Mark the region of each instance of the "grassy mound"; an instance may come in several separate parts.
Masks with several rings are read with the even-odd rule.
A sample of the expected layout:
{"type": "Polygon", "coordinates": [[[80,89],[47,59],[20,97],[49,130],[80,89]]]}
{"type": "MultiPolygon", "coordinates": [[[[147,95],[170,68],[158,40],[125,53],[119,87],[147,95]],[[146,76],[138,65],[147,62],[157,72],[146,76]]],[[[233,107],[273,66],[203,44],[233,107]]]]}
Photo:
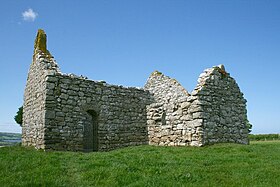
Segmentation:
{"type": "Polygon", "coordinates": [[[125,148],[109,152],[89,153],[61,152],[50,152],[38,151],[31,148],[25,148],[18,146],[0,148],[0,182],[1,186],[280,186],[280,174],[279,170],[280,162],[280,141],[254,142],[250,145],[222,144],[197,148],[198,147],[165,147],[143,146],[125,148]]]}

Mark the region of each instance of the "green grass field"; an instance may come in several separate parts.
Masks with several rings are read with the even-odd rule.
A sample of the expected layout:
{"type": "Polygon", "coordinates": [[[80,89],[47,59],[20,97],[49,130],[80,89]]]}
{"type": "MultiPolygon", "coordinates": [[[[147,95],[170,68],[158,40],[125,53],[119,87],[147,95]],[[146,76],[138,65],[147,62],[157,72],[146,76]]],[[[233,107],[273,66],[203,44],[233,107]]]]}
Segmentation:
{"type": "Polygon", "coordinates": [[[267,141],[265,142],[252,142],[251,145],[225,144],[219,144],[203,147],[164,147],[146,146],[130,147],[109,152],[87,153],[63,152],[50,152],[38,151],[31,148],[25,148],[18,146],[0,148],[0,187],[11,186],[85,186],[239,186],[269,186],[280,186],[280,141],[267,141]]]}

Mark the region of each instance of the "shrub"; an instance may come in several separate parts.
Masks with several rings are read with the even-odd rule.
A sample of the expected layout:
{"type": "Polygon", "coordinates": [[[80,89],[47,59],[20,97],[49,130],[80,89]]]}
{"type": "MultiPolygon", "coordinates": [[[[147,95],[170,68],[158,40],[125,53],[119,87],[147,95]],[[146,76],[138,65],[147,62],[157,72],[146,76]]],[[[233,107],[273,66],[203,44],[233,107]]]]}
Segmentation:
{"type": "Polygon", "coordinates": [[[23,107],[22,105],[19,109],[18,107],[18,111],[15,117],[14,118],[17,124],[18,123],[21,127],[22,125],[22,123],[23,119],[22,121],[23,115],[23,107]]]}
{"type": "Polygon", "coordinates": [[[246,122],[246,126],[248,130],[249,134],[252,130],[252,125],[247,118],[246,122]]]}

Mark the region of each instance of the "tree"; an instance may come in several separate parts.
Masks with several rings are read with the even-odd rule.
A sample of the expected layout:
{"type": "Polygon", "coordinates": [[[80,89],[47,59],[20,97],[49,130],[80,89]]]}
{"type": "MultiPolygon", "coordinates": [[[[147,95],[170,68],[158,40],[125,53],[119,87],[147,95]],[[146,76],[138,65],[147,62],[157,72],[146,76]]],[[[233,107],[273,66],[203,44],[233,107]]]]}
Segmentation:
{"type": "Polygon", "coordinates": [[[18,111],[15,117],[14,118],[17,124],[18,123],[21,127],[22,125],[22,123],[23,119],[22,121],[23,115],[23,107],[22,105],[19,109],[18,107],[18,111]]]}
{"type": "Polygon", "coordinates": [[[250,123],[248,119],[246,121],[246,127],[248,128],[249,134],[252,130],[252,124],[250,123]]]}

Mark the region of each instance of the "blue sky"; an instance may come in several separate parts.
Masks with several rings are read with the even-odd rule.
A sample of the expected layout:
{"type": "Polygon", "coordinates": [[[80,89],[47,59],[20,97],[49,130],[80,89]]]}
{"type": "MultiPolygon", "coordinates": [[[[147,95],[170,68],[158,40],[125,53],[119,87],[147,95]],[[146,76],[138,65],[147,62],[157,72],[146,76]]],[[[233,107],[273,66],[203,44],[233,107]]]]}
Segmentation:
{"type": "Polygon", "coordinates": [[[28,71],[32,58],[34,41],[37,29],[41,28],[46,31],[48,38],[48,48],[57,61],[62,72],[83,75],[95,80],[105,80],[111,84],[142,87],[152,71],[158,70],[171,77],[176,78],[190,93],[195,86],[199,75],[204,69],[220,64],[224,64],[228,72],[235,78],[247,100],[248,117],[253,126],[253,133],[280,133],[280,80],[279,76],[280,64],[280,1],[256,0],[219,0],[215,1],[185,0],[106,0],[102,1],[54,0],[0,0],[0,63],[1,67],[0,80],[0,131],[9,132],[20,132],[19,126],[15,124],[13,117],[23,102],[23,95],[28,71]]]}

